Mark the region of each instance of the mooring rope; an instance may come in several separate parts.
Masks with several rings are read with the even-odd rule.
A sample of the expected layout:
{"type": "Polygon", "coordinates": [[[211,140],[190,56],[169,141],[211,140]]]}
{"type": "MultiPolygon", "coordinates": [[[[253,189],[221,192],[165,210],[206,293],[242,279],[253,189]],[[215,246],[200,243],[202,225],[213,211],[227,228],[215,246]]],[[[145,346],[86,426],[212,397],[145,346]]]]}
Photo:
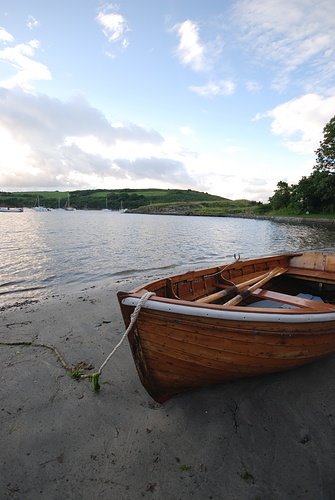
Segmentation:
{"type": "Polygon", "coordinates": [[[99,391],[100,388],[99,381],[102,371],[108,362],[117,350],[122,344],[126,337],[133,327],[139,315],[141,309],[147,301],[151,296],[156,294],[153,292],[146,292],[140,299],[134,310],[131,315],[131,320],[126,330],[118,343],[113,349],[102,364],[98,370],[98,371],[92,374],[81,374],[79,378],[88,378],[92,381],[93,385],[95,391],[99,391]]]}
{"type": "Polygon", "coordinates": [[[204,276],[205,278],[210,277],[212,277],[220,274],[221,278],[227,282],[228,284],[235,285],[235,283],[227,279],[222,276],[222,273],[231,266],[236,263],[240,260],[240,254],[238,253],[234,253],[234,262],[230,262],[216,272],[211,274],[208,274],[204,276]]]}
{"type": "Polygon", "coordinates": [[[57,358],[62,365],[65,370],[70,372],[73,371],[73,367],[67,364],[63,357],[60,353],[57,348],[51,345],[43,343],[39,343],[32,341],[18,341],[8,342],[0,341],[0,345],[7,346],[26,346],[37,347],[41,348],[42,347],[50,350],[54,352],[57,358]]]}
{"type": "Polygon", "coordinates": [[[92,374],[85,374],[81,373],[82,367],[78,367],[81,363],[74,367],[69,366],[64,359],[56,347],[48,344],[33,342],[35,341],[20,341],[8,342],[0,341],[0,346],[22,346],[41,347],[52,350],[66,371],[70,372],[71,376],[76,379],[87,378],[91,380],[95,391],[99,391],[100,388],[99,381],[102,371],[108,362],[123,342],[133,327],[139,315],[141,309],[151,296],[156,294],[153,292],[146,292],[140,299],[134,310],[130,316],[131,320],[126,330],[117,344],[102,364],[97,372],[92,374]]]}

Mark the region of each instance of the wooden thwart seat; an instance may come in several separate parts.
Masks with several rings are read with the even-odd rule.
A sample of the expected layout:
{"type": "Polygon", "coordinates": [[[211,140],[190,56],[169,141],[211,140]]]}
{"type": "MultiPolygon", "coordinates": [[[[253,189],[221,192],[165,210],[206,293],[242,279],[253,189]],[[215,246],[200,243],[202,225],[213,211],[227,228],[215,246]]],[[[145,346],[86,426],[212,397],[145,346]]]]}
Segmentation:
{"type": "Polygon", "coordinates": [[[314,301],[309,299],[302,298],[297,296],[293,296],[269,290],[260,289],[256,289],[251,295],[263,299],[272,300],[277,302],[291,305],[304,308],[317,309],[323,312],[328,311],[335,312],[335,306],[318,301],[314,301]]]}
{"type": "Polygon", "coordinates": [[[334,276],[334,272],[324,271],[309,269],[289,267],[287,273],[288,276],[294,276],[295,278],[315,281],[316,280],[322,280],[322,282],[335,283],[334,276]]]}

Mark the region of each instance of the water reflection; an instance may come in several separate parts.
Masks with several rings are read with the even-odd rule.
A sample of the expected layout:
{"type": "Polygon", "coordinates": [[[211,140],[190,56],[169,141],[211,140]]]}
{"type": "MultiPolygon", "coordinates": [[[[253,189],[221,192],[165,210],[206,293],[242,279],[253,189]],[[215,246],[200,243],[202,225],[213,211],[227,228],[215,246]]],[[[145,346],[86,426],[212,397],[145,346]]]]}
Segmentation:
{"type": "Polygon", "coordinates": [[[107,212],[64,211],[36,212],[27,210],[21,214],[0,214],[1,245],[0,250],[0,304],[31,298],[87,283],[92,285],[105,280],[121,280],[130,277],[143,276],[143,280],[189,269],[218,264],[231,259],[234,253],[240,253],[242,258],[281,252],[326,247],[335,247],[335,230],[322,226],[296,225],[243,219],[136,215],[107,212]]]}

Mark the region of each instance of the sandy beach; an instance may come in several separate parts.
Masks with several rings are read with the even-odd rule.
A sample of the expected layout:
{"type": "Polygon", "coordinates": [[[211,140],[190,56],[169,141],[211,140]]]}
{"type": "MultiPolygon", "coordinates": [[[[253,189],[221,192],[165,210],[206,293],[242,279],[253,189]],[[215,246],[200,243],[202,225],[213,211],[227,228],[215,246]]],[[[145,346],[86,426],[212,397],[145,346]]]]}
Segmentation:
{"type": "MultiPolygon", "coordinates": [[[[0,498],[5,499],[172,499],[333,499],[335,491],[335,356],[287,373],[229,383],[178,396],[163,405],[156,404],[145,391],[138,378],[127,341],[125,342],[106,367],[101,378],[101,391],[95,394],[87,380],[73,381],[50,350],[28,346],[0,346],[1,372],[0,396],[1,438],[0,498]]],[[[69,296],[56,296],[46,300],[1,311],[0,338],[1,342],[30,341],[55,345],[71,366],[80,362],[91,363],[97,369],[125,331],[116,298],[117,285],[104,288],[90,288],[69,296]]]]}

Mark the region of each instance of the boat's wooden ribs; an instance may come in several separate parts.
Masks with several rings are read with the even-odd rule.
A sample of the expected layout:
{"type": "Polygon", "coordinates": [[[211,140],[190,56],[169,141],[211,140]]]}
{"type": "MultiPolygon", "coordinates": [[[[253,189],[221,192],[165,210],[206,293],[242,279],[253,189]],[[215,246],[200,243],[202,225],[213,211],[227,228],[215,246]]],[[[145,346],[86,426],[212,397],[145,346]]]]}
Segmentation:
{"type": "Polygon", "coordinates": [[[176,294],[175,289],[173,282],[170,278],[167,278],[166,283],[166,297],[170,298],[179,299],[181,298],[176,294]]]}
{"type": "Polygon", "coordinates": [[[208,289],[205,277],[203,276],[201,277],[195,278],[193,281],[193,289],[194,297],[198,297],[200,296],[207,295],[208,293],[208,289]]]}
{"type": "Polygon", "coordinates": [[[248,264],[241,262],[237,263],[234,267],[227,269],[222,272],[222,277],[232,281],[236,284],[246,279],[246,277],[251,278],[254,276],[263,274],[277,267],[288,267],[288,260],[286,256],[281,257],[274,257],[267,260],[261,262],[257,260],[248,264]]]}
{"type": "MultiPolygon", "coordinates": [[[[192,271],[182,276],[164,279],[164,288],[155,291],[158,296],[164,296],[168,298],[193,301],[206,302],[213,302],[205,298],[212,295],[215,296],[219,291],[234,285],[238,286],[248,280],[262,276],[266,273],[277,267],[287,267],[289,262],[288,256],[275,256],[264,261],[256,259],[246,263],[242,261],[234,263],[222,269],[218,268],[209,270],[209,274],[203,274],[192,271]]],[[[332,272],[333,263],[328,261],[324,271],[305,267],[289,267],[286,274],[293,278],[325,283],[335,284],[334,272],[332,272]]],[[[299,307],[313,308],[313,306],[303,302],[304,298],[299,300],[288,296],[288,299],[282,298],[272,299],[285,303],[295,305],[299,307]]],[[[296,266],[300,266],[299,257],[297,255],[295,263],[296,266]]],[[[267,292],[263,291],[263,298],[267,292]]],[[[314,303],[314,309],[317,307],[314,303]]]]}
{"type": "Polygon", "coordinates": [[[225,287],[240,283],[252,278],[260,276],[278,266],[287,267],[288,261],[287,256],[277,256],[262,262],[256,259],[248,264],[242,262],[238,262],[221,270],[220,268],[209,270],[209,274],[202,274],[195,272],[186,273],[185,275],[177,277],[177,279],[166,279],[166,297],[171,298],[194,301],[212,294],[225,287]]]}
{"type": "Polygon", "coordinates": [[[192,278],[174,282],[171,280],[167,280],[167,296],[171,298],[176,298],[184,300],[194,300],[200,297],[206,296],[216,290],[218,286],[217,282],[218,278],[214,276],[204,276],[197,276],[192,278]]]}

